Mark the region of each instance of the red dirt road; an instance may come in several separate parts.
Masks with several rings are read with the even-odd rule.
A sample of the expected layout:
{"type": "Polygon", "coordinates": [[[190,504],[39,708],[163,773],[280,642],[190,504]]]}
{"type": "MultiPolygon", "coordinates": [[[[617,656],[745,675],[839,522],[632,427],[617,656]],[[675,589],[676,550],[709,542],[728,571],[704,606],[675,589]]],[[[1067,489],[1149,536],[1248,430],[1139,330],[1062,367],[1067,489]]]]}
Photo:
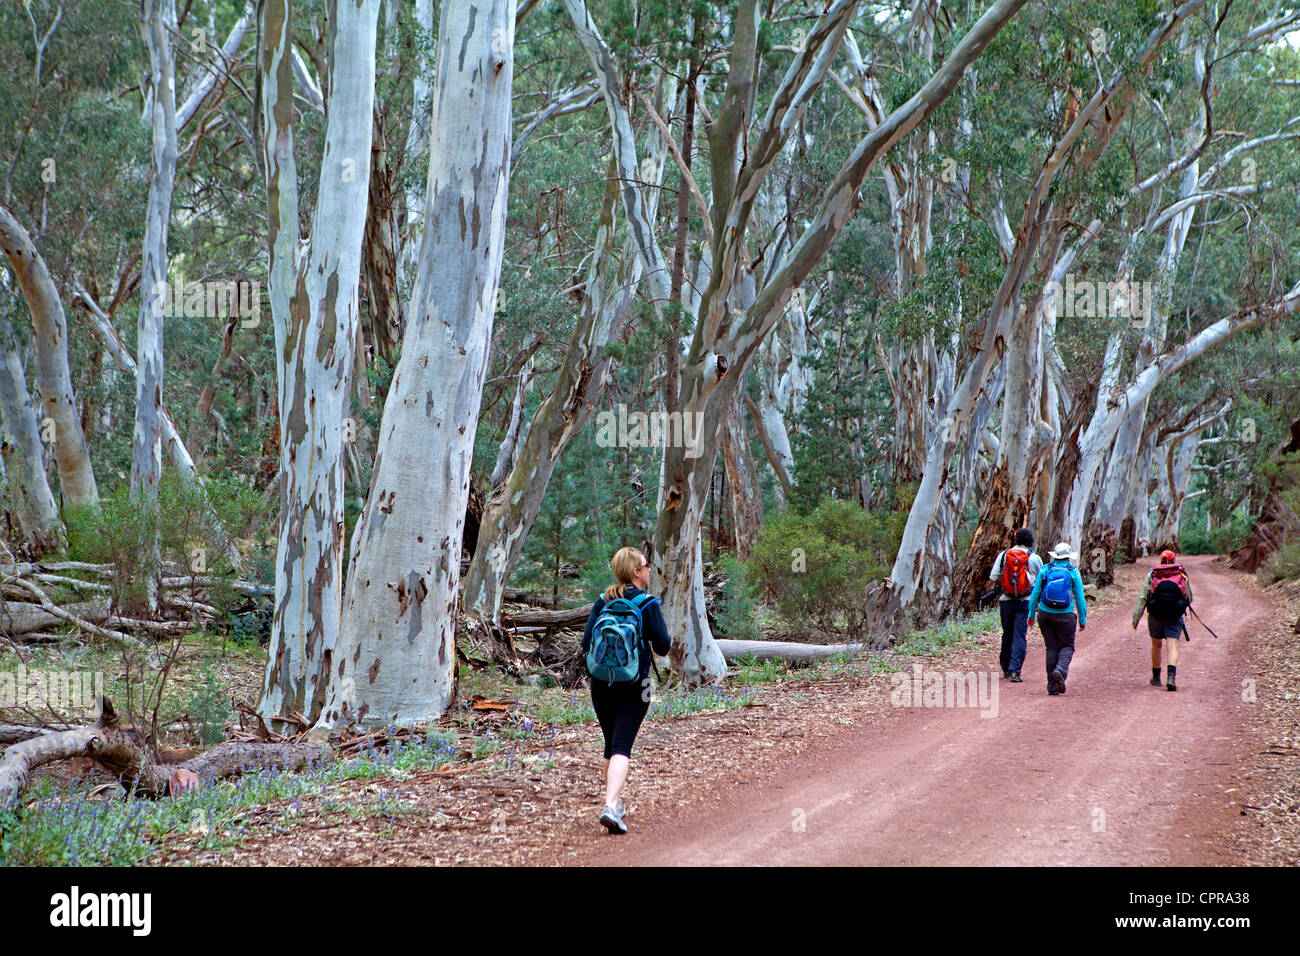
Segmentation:
{"type": "Polygon", "coordinates": [[[1220,636],[1216,641],[1189,615],[1190,643],[1182,642],[1176,694],[1150,686],[1149,642],[1145,621],[1133,632],[1129,604],[1094,615],[1078,638],[1065,696],[1047,696],[1041,635],[1032,629],[1022,685],[1001,680],[992,658],[998,716],[981,718],[978,707],[897,707],[890,718],[838,735],[833,742],[804,754],[762,783],[715,795],[709,806],[674,820],[631,817],[628,837],[603,838],[568,863],[655,865],[1054,865],[1179,865],[1232,863],[1222,840],[1239,811],[1230,804],[1236,755],[1251,745],[1244,730],[1243,663],[1246,641],[1274,610],[1207,558],[1186,558],[1199,614],[1220,636]]]}

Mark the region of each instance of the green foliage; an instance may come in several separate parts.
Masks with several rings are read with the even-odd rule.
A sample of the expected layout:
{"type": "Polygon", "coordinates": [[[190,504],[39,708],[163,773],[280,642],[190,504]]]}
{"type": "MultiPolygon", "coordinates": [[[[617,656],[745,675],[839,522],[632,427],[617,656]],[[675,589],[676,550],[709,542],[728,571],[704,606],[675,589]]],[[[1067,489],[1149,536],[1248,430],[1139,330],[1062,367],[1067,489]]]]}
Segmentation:
{"type": "Polygon", "coordinates": [[[187,710],[196,730],[199,744],[209,748],[224,739],[226,722],[230,715],[229,688],[220,681],[216,659],[210,655],[198,673],[199,682],[188,701],[187,710]]]}
{"type": "Polygon", "coordinates": [[[119,607],[139,604],[149,580],[161,580],[166,565],[175,573],[219,579],[234,577],[230,552],[242,544],[255,557],[254,568],[268,569],[275,513],[267,495],[234,478],[215,478],[196,484],[167,471],[158,485],[156,501],[145,495],[133,497],[126,486],[100,498],[98,506],[65,509],[70,558],[114,565],[114,603],[119,607]],[[155,530],[160,550],[153,550],[155,530]]]}
{"type": "Polygon", "coordinates": [[[849,640],[861,637],[865,623],[863,597],[866,584],[889,574],[905,525],[911,494],[887,511],[869,512],[852,503],[827,498],[807,517],[791,512],[764,524],[745,568],[749,577],[775,605],[779,616],[792,626],[810,622],[823,632],[844,634],[849,640]]]}
{"type": "Polygon", "coordinates": [[[1226,554],[1241,546],[1250,532],[1253,522],[1252,516],[1240,511],[1231,515],[1227,523],[1220,524],[1209,530],[1205,529],[1204,510],[1184,508],[1181,518],[1178,540],[1180,549],[1187,554],[1226,554]]]}
{"type": "Polygon", "coordinates": [[[762,636],[755,617],[755,603],[757,599],[757,588],[745,573],[744,566],[732,555],[723,555],[718,562],[718,567],[724,577],[725,582],[716,615],[717,636],[737,640],[759,640],[762,636]]]}
{"type": "MultiPolygon", "coordinates": [[[[1284,536],[1279,547],[1266,561],[1260,570],[1261,575],[1268,584],[1278,581],[1300,579],[1300,523],[1294,523],[1284,529],[1284,536]]],[[[1282,507],[1281,511],[1288,519],[1300,518],[1300,453],[1282,457],[1276,466],[1274,474],[1274,485],[1282,507]]]]}

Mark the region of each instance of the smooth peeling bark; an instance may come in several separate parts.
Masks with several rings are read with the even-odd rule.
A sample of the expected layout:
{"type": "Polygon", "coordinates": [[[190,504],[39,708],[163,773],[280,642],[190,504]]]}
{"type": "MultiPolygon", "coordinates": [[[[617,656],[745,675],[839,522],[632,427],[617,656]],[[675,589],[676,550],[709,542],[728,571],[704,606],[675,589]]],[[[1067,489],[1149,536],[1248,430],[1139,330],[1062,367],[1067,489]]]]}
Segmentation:
{"type": "Polygon", "coordinates": [[[297,196],[292,177],[292,99],[288,2],[269,0],[264,10],[263,57],[270,234],[270,297],[279,352],[281,436],[280,492],[281,504],[271,645],[259,712],[274,728],[296,710],[311,719],[320,708],[328,667],[340,633],[344,552],[345,417],[349,414],[357,325],[363,237],[366,220],[373,121],[378,0],[338,4],[319,195],[307,253],[297,264],[293,258],[297,239],[297,196]]]}
{"type": "Polygon", "coordinates": [[[735,538],[735,554],[740,561],[747,559],[763,522],[763,508],[761,490],[750,450],[748,435],[745,427],[743,409],[737,397],[733,399],[732,407],[722,426],[721,453],[727,479],[727,488],[735,538]]]}
{"type": "MultiPolygon", "coordinates": [[[[703,414],[700,441],[689,457],[682,448],[665,448],[651,587],[661,582],[666,620],[678,641],[673,650],[673,666],[690,683],[713,682],[725,674],[725,663],[712,638],[704,608],[698,537],[721,422],[738,379],[742,380],[753,357],[780,318],[791,298],[862,202],[859,189],[879,158],[941,105],[955,89],[967,69],[1023,4],[1023,0],[999,0],[974,24],[930,80],[916,94],[869,132],[844,163],[816,212],[783,265],[765,283],[751,306],[731,329],[733,317],[728,304],[744,235],[716,253],[710,281],[700,304],[695,339],[682,372],[682,414],[703,414]]],[[[717,170],[725,171],[724,150],[715,147],[715,200],[730,207],[714,235],[729,236],[748,222],[748,211],[762,180],[754,171],[740,171],[733,192],[718,195],[717,170]]],[[[809,76],[825,76],[827,48],[807,50],[809,76]]],[[[790,114],[767,114],[766,129],[786,129],[786,121],[807,102],[786,100],[790,114]]],[[[917,552],[921,552],[940,504],[940,474],[934,470],[933,505],[917,552]]],[[[825,43],[837,47],[839,36],[827,13],[819,23],[825,43]]],[[[744,99],[737,91],[723,102],[743,111],[744,99]]],[[[713,135],[725,139],[730,129],[719,117],[713,135]]],[[[800,90],[812,93],[818,86],[801,80],[800,90]]],[[[770,155],[766,147],[754,148],[759,161],[770,155]]],[[[941,466],[945,472],[955,446],[941,466]]]]}
{"type": "MultiPolygon", "coordinates": [[[[1070,492],[1063,531],[1066,540],[1082,541],[1082,533],[1101,465],[1105,460],[1105,455],[1129,411],[1148,398],[1161,381],[1235,335],[1295,313],[1300,306],[1300,283],[1286,293],[1268,302],[1225,316],[1196,333],[1183,344],[1159,356],[1144,368],[1126,389],[1112,391],[1108,398],[1098,401],[1096,410],[1080,440],[1080,466],[1070,492]]],[[[1099,394],[1107,395],[1105,378],[1099,394]]]]}
{"type": "Polygon", "coordinates": [[[57,506],[45,474],[43,451],[39,428],[12,326],[8,318],[3,316],[0,320],[0,459],[8,499],[5,507],[16,520],[20,536],[27,548],[37,556],[59,548],[64,542],[64,533],[57,506]]]}
{"type": "Polygon", "coordinates": [[[162,468],[161,412],[164,368],[163,337],[163,297],[159,291],[168,281],[167,241],[178,154],[177,147],[175,73],[175,53],[172,43],[177,31],[175,0],[146,0],[144,7],[143,35],[151,66],[150,90],[152,138],[152,157],[141,265],[141,303],[137,328],[136,412],[132,446],[131,493],[155,501],[162,468]]]}
{"type": "Polygon", "coordinates": [[[454,698],[456,682],[455,634],[461,550],[472,455],[490,343],[503,253],[510,157],[515,2],[496,0],[473,7],[444,3],[439,26],[430,133],[430,158],[425,231],[403,349],[386,401],[369,496],[354,533],[342,631],[330,671],[329,691],[315,733],[352,724],[362,727],[428,722],[442,715],[454,698]]]}
{"type": "Polygon", "coordinates": [[[59,489],[65,503],[78,507],[98,503],[97,489],[72,384],[68,360],[68,332],[65,312],[57,289],[45,263],[29,235],[4,204],[0,204],[0,245],[17,279],[32,319],[36,385],[42,418],[53,423],[52,449],[59,477],[59,489]]]}

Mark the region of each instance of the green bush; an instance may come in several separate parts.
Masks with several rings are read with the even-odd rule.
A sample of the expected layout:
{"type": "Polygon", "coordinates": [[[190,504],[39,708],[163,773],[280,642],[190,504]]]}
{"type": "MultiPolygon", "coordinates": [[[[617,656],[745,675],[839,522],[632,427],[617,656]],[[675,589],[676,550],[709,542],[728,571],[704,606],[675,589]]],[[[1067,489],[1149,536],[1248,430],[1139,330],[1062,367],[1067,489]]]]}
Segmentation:
{"type": "Polygon", "coordinates": [[[235,479],[223,478],[191,482],[167,471],[158,486],[156,501],[146,496],[132,497],[126,485],[101,498],[98,505],[64,509],[71,558],[114,565],[113,596],[117,607],[139,607],[148,581],[164,577],[164,565],[170,565],[173,573],[188,573],[207,578],[233,577],[231,551],[249,550],[252,560],[242,562],[241,574],[257,577],[270,568],[269,555],[273,553],[274,508],[268,496],[235,479]],[[156,529],[159,551],[153,550],[156,529]]]}
{"type": "Polygon", "coordinates": [[[1187,554],[1226,554],[1242,546],[1251,529],[1253,522],[1249,515],[1239,512],[1232,514],[1227,523],[1207,531],[1204,526],[1204,515],[1198,515],[1194,522],[1183,522],[1179,532],[1179,549],[1187,554]]]}
{"type": "Polygon", "coordinates": [[[1293,532],[1284,538],[1279,549],[1273,552],[1260,567],[1260,573],[1266,583],[1270,584],[1283,580],[1300,579],[1300,534],[1293,532]]]}
{"type": "Polygon", "coordinates": [[[911,495],[901,497],[891,510],[870,512],[853,503],[831,499],[824,500],[807,516],[788,513],[764,525],[746,566],[748,577],[774,605],[779,616],[791,625],[810,623],[819,630],[858,639],[864,631],[864,589],[869,582],[889,575],[903,531],[911,495]]]}
{"type": "Polygon", "coordinates": [[[229,689],[219,681],[217,660],[210,655],[198,673],[199,684],[188,699],[187,710],[198,737],[198,742],[205,747],[210,747],[222,741],[225,736],[225,724],[230,715],[229,689]]]}
{"type": "Polygon", "coordinates": [[[718,568],[726,580],[716,614],[719,636],[736,640],[759,640],[762,636],[755,617],[755,605],[758,590],[745,573],[744,567],[733,555],[723,555],[718,562],[718,568]]]}
{"type": "MultiPolygon", "coordinates": [[[[1283,580],[1300,579],[1300,527],[1293,525],[1284,526],[1284,536],[1279,547],[1261,566],[1260,572],[1268,584],[1283,580]]],[[[1284,514],[1289,511],[1291,515],[1300,516],[1300,454],[1282,456],[1273,471],[1271,484],[1276,488],[1284,514]]]]}

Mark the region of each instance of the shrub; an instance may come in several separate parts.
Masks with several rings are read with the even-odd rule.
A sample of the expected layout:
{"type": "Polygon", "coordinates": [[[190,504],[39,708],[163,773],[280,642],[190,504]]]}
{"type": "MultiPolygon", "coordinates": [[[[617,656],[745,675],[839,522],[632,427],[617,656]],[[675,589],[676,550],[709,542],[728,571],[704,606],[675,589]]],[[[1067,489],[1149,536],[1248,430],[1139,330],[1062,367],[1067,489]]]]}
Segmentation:
{"type": "Polygon", "coordinates": [[[807,516],[788,513],[764,525],[745,568],[750,578],[775,605],[779,616],[793,625],[809,621],[822,632],[845,634],[850,640],[860,637],[865,629],[864,588],[870,582],[888,575],[897,551],[910,502],[903,496],[890,511],[869,512],[852,503],[833,499],[824,500],[807,516]]]}
{"type": "Polygon", "coordinates": [[[210,747],[222,741],[225,736],[225,724],[230,715],[228,688],[219,681],[216,658],[210,656],[199,671],[199,684],[189,698],[187,709],[196,731],[199,743],[205,747],[210,747]]]}
{"type": "Polygon", "coordinates": [[[755,602],[757,598],[757,587],[748,579],[743,565],[732,555],[724,555],[718,562],[718,567],[725,580],[716,614],[716,621],[721,637],[737,640],[759,640],[762,635],[755,618],[755,602]]]}

